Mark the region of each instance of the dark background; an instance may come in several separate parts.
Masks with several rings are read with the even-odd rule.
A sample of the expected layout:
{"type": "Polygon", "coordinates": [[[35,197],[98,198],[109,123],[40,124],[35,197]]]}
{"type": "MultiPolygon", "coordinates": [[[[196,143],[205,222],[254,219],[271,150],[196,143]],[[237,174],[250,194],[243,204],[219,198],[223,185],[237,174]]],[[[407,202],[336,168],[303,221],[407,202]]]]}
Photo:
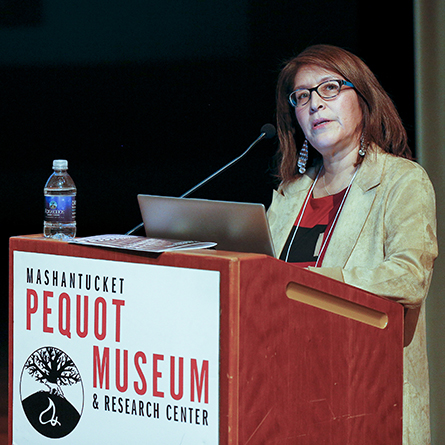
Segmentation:
{"type": "MultiPolygon", "coordinates": [[[[275,84],[282,62],[312,44],[327,43],[347,48],[365,60],[397,105],[414,148],[414,94],[412,1],[390,8],[381,0],[370,3],[357,0],[257,0],[201,0],[152,2],[148,0],[61,2],[57,0],[2,0],[0,4],[0,31],[1,133],[2,158],[0,180],[2,195],[3,296],[1,302],[1,363],[6,363],[8,291],[8,240],[10,236],[43,232],[43,186],[51,173],[52,159],[68,159],[70,173],[78,188],[78,236],[109,233],[124,233],[141,221],[135,195],[142,193],[178,196],[241,153],[258,136],[262,124],[274,121],[275,84]]],[[[193,196],[203,198],[270,203],[271,191],[275,184],[272,174],[276,141],[265,141],[237,165],[193,196]]]]}

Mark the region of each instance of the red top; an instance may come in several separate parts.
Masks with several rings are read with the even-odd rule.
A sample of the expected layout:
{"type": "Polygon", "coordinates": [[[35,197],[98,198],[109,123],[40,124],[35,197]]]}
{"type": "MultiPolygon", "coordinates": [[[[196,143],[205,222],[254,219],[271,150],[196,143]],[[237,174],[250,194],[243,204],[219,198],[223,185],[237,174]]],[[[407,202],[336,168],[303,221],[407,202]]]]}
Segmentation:
{"type": "Polygon", "coordinates": [[[332,235],[331,227],[335,223],[337,213],[339,210],[347,189],[345,189],[336,194],[316,199],[311,195],[303,214],[299,227],[297,227],[304,205],[302,208],[289,235],[281,254],[280,259],[290,262],[302,267],[315,266],[318,260],[318,266],[321,266],[323,258],[332,235]],[[324,248],[325,238],[329,233],[329,237],[324,248]]]}

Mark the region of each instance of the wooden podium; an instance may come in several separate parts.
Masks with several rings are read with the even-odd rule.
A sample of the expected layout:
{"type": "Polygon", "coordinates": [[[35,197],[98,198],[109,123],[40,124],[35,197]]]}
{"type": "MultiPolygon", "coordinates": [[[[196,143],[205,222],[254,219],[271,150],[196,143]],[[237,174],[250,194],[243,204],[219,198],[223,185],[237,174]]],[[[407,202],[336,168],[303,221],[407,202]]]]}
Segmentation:
{"type": "Polygon", "coordinates": [[[55,397],[70,399],[80,416],[63,436],[60,443],[155,444],[293,444],[370,445],[402,444],[403,309],[401,305],[267,256],[207,250],[172,252],[155,255],[90,247],[46,240],[39,236],[23,236],[10,239],[10,442],[17,445],[54,443],[50,436],[63,422],[55,397]],[[72,360],[69,377],[51,378],[47,369],[51,358],[51,367],[72,360]],[[44,408],[30,415],[26,403],[37,396],[45,398],[44,408]]]}

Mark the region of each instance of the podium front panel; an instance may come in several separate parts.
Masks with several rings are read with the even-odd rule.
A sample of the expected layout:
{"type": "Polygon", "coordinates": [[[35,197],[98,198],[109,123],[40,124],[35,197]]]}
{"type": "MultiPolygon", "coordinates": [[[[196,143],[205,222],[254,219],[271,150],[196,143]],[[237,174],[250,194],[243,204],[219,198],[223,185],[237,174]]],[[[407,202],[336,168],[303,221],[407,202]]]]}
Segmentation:
{"type": "Polygon", "coordinates": [[[15,251],[13,255],[14,268],[13,345],[12,379],[14,393],[12,411],[14,421],[12,435],[14,444],[48,444],[59,438],[65,444],[110,443],[178,444],[219,443],[219,327],[220,275],[218,271],[113,261],[29,252],[15,251]]]}

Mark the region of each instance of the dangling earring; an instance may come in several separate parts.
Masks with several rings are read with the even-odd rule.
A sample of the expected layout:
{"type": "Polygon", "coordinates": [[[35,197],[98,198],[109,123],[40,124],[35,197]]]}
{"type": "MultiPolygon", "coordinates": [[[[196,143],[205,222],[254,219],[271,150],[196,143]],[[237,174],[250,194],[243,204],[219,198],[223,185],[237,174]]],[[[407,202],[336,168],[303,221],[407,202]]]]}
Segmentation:
{"type": "Polygon", "coordinates": [[[308,160],[308,142],[305,138],[301,151],[300,151],[298,160],[297,164],[299,169],[298,169],[300,174],[304,174],[306,170],[306,164],[308,160]]]}
{"type": "Polygon", "coordinates": [[[365,143],[365,139],[363,133],[360,139],[360,147],[358,153],[362,158],[366,155],[367,148],[367,144],[365,143]]]}

